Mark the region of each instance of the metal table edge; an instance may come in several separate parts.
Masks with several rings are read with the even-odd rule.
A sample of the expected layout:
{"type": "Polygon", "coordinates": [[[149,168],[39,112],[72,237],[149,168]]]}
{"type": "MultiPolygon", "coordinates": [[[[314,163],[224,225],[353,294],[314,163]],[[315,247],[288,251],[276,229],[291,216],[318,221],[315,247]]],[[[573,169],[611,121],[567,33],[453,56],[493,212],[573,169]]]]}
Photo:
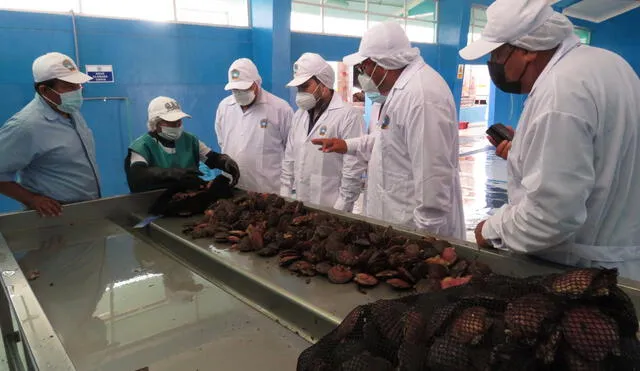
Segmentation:
{"type": "Polygon", "coordinates": [[[11,308],[4,308],[12,310],[15,315],[19,327],[20,339],[25,342],[35,369],[60,370],[76,370],[60,339],[56,334],[46,315],[12,253],[2,233],[0,233],[0,276],[3,292],[11,308]],[[22,299],[29,313],[17,302],[18,298],[22,299]],[[32,321],[31,326],[23,326],[23,321],[28,320],[32,321]]]}

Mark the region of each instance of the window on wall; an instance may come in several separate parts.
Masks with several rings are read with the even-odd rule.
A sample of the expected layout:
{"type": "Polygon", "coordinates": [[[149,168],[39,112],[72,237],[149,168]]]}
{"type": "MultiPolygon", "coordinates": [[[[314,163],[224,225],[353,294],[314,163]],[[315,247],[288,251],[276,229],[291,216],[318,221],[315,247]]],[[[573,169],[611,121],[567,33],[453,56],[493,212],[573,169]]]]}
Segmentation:
{"type": "Polygon", "coordinates": [[[68,12],[72,10],[77,13],[85,15],[115,18],[127,18],[157,21],[170,21],[214,25],[249,27],[249,19],[248,0],[107,0],[0,0],[0,9],[51,12],[68,12]]]}
{"type": "Polygon", "coordinates": [[[113,18],[130,18],[157,21],[170,21],[174,20],[173,11],[173,0],[154,0],[154,6],[150,7],[142,1],[122,0],[82,0],[81,14],[113,18]]]}
{"type": "Polygon", "coordinates": [[[410,40],[415,42],[436,43],[437,17],[437,0],[292,0],[291,27],[292,31],[353,36],[362,36],[367,29],[380,23],[389,20],[397,22],[405,29],[410,40]]]}
{"type": "MultiPolygon", "coordinates": [[[[486,25],[487,21],[486,12],[486,7],[473,5],[471,12],[470,23],[467,45],[481,38],[482,30],[483,30],[486,25]]],[[[590,44],[591,33],[588,29],[581,27],[574,27],[574,32],[580,39],[583,44],[590,44]]]]}
{"type": "Polygon", "coordinates": [[[480,39],[483,30],[487,23],[486,11],[487,7],[477,6],[473,6],[471,10],[470,24],[468,36],[467,40],[467,44],[469,44],[480,39]]]}
{"type": "Polygon", "coordinates": [[[67,12],[71,10],[78,12],[79,10],[79,4],[78,0],[4,0],[0,0],[0,9],[19,10],[49,12],[67,12]]]}
{"type": "Polygon", "coordinates": [[[176,21],[185,22],[245,27],[249,26],[249,21],[248,0],[175,0],[176,21]]]}

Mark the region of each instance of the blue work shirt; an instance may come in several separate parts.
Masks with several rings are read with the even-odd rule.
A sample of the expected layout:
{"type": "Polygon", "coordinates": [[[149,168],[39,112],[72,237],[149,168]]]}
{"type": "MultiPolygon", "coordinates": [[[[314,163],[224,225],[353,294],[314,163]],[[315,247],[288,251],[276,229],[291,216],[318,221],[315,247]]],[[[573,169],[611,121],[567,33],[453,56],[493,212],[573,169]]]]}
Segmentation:
{"type": "Polygon", "coordinates": [[[96,199],[100,197],[100,190],[93,135],[79,111],[74,113],[68,118],[53,110],[37,93],[34,99],[5,123],[0,129],[0,181],[16,181],[18,175],[20,184],[29,191],[54,199],[64,204],[96,199]]]}

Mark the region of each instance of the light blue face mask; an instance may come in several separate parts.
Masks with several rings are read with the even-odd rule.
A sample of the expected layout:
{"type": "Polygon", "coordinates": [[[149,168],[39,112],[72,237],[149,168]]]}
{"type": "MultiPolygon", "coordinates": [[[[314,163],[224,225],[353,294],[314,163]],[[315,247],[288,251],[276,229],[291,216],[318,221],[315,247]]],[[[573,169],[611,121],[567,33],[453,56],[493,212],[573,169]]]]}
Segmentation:
{"type": "Polygon", "coordinates": [[[375,92],[373,93],[366,93],[367,96],[372,102],[381,104],[385,103],[386,99],[386,96],[380,94],[380,93],[375,92]]]}
{"type": "Polygon", "coordinates": [[[60,93],[51,88],[52,91],[59,95],[61,101],[60,105],[50,101],[53,104],[61,111],[70,114],[79,111],[83,103],[82,89],[78,89],[70,92],[60,93]]]}

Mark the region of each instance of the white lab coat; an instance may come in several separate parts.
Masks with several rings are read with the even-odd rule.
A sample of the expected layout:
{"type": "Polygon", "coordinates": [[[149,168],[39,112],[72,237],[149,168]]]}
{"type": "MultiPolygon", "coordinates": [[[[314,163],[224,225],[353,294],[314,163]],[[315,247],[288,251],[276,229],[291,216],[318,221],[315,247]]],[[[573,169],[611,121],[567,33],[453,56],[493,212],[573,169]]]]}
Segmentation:
{"type": "MultiPolygon", "coordinates": [[[[376,130],[380,130],[377,124],[381,109],[383,108],[381,103],[372,102],[368,124],[368,134],[374,134],[376,130]]],[[[363,210],[366,210],[367,203],[368,185],[368,177],[367,177],[365,186],[363,192],[362,206],[363,210]]],[[[362,157],[368,162],[371,159],[362,157]]]]}
{"type": "Polygon", "coordinates": [[[452,94],[443,78],[419,57],[406,68],[394,85],[381,111],[377,129],[372,134],[359,138],[347,140],[349,153],[358,153],[366,159],[369,155],[366,212],[367,216],[408,227],[421,229],[438,235],[463,238],[465,233],[458,160],[458,130],[456,109],[452,94]]]}
{"type": "Polygon", "coordinates": [[[290,197],[294,188],[297,200],[335,208],[342,211],[351,211],[361,191],[361,178],[366,166],[366,162],[354,155],[343,155],[335,153],[325,154],[319,151],[317,146],[311,143],[311,139],[324,138],[338,138],[345,139],[363,136],[364,121],[361,111],[342,101],[341,96],[334,92],[331,102],[319,118],[309,134],[309,112],[300,109],[295,113],[291,130],[289,134],[282,170],[281,183],[281,196],[290,197]]]}
{"type": "Polygon", "coordinates": [[[270,193],[278,193],[280,189],[280,181],[281,169],[288,135],[293,115],[293,111],[287,102],[262,89],[255,101],[245,113],[232,96],[225,98],[219,105],[216,115],[215,130],[222,153],[227,154],[237,162],[241,174],[237,187],[250,191],[270,193]]]}
{"type": "Polygon", "coordinates": [[[562,44],[535,84],[525,105],[508,158],[509,181],[508,186],[509,203],[497,211],[484,225],[482,235],[497,247],[506,247],[519,252],[536,254],[546,259],[569,265],[591,267],[619,267],[621,274],[639,280],[640,256],[640,82],[635,72],[620,56],[602,49],[581,45],[576,37],[571,37],[562,44]]]}

